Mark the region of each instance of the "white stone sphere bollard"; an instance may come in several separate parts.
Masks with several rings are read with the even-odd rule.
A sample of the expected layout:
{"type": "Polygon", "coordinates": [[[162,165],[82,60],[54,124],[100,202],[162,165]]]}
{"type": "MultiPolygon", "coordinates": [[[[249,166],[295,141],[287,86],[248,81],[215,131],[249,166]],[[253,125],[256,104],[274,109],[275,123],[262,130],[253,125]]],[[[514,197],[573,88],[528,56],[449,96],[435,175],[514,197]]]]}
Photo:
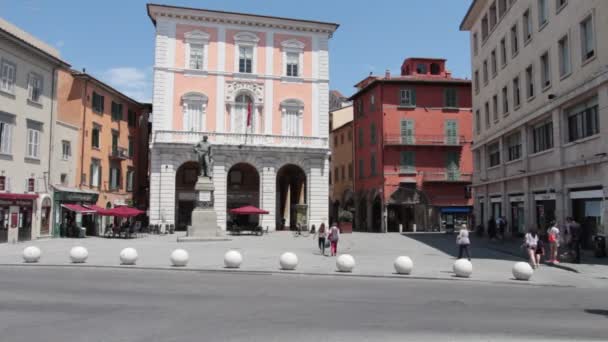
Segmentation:
{"type": "Polygon", "coordinates": [[[129,247],[128,248],[124,248],[120,253],[120,258],[121,264],[126,265],[135,265],[136,262],[138,258],[138,254],[136,250],[136,249],[129,247]]]}
{"type": "Polygon", "coordinates": [[[519,262],[515,263],[512,269],[512,273],[516,280],[528,281],[532,276],[534,272],[531,266],[526,262],[519,262]]]}
{"type": "Polygon", "coordinates": [[[465,259],[460,259],[453,263],[453,271],[456,275],[458,277],[468,278],[472,273],[473,271],[473,266],[471,262],[469,260],[465,259]]]}
{"type": "Polygon", "coordinates": [[[41,251],[38,247],[34,246],[27,246],[23,251],[23,258],[26,263],[34,263],[38,262],[41,256],[41,251]]]}
{"type": "Polygon", "coordinates": [[[279,262],[282,270],[293,270],[297,267],[298,263],[298,259],[297,255],[291,252],[284,252],[280,257],[279,262]]]}
{"type": "Polygon", "coordinates": [[[186,266],[189,260],[189,255],[187,251],[183,249],[176,249],[171,253],[170,258],[172,265],[177,267],[181,267],[186,266]]]}
{"type": "Polygon", "coordinates": [[[337,270],[340,272],[352,272],[352,271],[356,265],[354,257],[348,254],[343,254],[337,257],[336,264],[337,270]]]}
{"type": "Polygon", "coordinates": [[[73,264],[74,263],[84,263],[88,257],[88,252],[86,248],[81,246],[75,246],[77,247],[73,247],[70,251],[70,258],[73,264]]]}
{"type": "Polygon", "coordinates": [[[406,256],[400,256],[394,260],[394,267],[397,273],[400,274],[405,274],[407,275],[411,273],[413,268],[413,262],[410,257],[406,256]]]}
{"type": "Polygon", "coordinates": [[[224,254],[224,264],[226,268],[239,268],[243,261],[243,258],[240,252],[235,250],[230,250],[224,254]]]}

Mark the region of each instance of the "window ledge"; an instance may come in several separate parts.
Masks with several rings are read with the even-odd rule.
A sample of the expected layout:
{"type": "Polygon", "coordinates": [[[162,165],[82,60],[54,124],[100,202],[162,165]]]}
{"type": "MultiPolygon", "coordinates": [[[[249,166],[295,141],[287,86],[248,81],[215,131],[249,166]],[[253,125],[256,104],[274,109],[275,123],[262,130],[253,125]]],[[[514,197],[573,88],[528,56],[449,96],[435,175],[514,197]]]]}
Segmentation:
{"type": "Polygon", "coordinates": [[[507,65],[507,63],[503,63],[501,66],[501,69],[505,69],[507,65]]]}
{"type": "Polygon", "coordinates": [[[38,101],[34,101],[28,98],[27,100],[27,104],[41,109],[42,107],[43,109],[43,107],[42,103],[38,101]]]}
{"type": "Polygon", "coordinates": [[[587,142],[593,140],[598,139],[602,136],[598,133],[597,132],[596,134],[583,138],[569,142],[563,145],[564,148],[587,142]]]}
{"type": "Polygon", "coordinates": [[[518,50],[512,53],[512,59],[516,58],[517,57],[519,53],[519,48],[518,50]]]}
{"type": "Polygon", "coordinates": [[[258,78],[258,75],[255,73],[249,73],[235,72],[234,75],[235,78],[246,79],[253,79],[258,78]]]}
{"type": "Polygon", "coordinates": [[[547,85],[543,88],[542,87],[542,91],[543,93],[549,90],[550,88],[551,90],[552,84],[553,83],[550,83],[547,85]]]}
{"type": "Polygon", "coordinates": [[[529,102],[531,102],[536,99],[535,98],[536,96],[534,95],[532,96],[531,96],[526,99],[528,103],[529,102]]]}
{"type": "Polygon", "coordinates": [[[36,157],[32,157],[26,156],[24,159],[25,162],[30,163],[40,164],[41,160],[41,159],[36,157]]]}
{"type": "Polygon", "coordinates": [[[548,25],[549,21],[547,20],[545,20],[545,22],[541,24],[538,30],[539,32],[541,31],[548,25]]]}
{"type": "Polygon", "coordinates": [[[548,154],[553,152],[555,148],[550,148],[546,150],[545,150],[530,154],[529,157],[529,158],[536,157],[541,155],[548,154]]]}
{"type": "Polygon", "coordinates": [[[568,72],[565,74],[560,76],[560,81],[561,81],[569,77],[572,73],[570,70],[569,72],[568,72]]]}
{"type": "Polygon", "coordinates": [[[498,165],[488,167],[487,169],[488,171],[491,170],[497,169],[501,167],[503,165],[499,164],[496,164],[498,165]]]}
{"type": "Polygon", "coordinates": [[[496,78],[496,77],[498,74],[498,72],[496,71],[492,73],[492,79],[496,78]]]}
{"type": "Polygon", "coordinates": [[[397,108],[400,109],[414,109],[417,107],[414,105],[398,105],[397,108]]]}
{"type": "Polygon", "coordinates": [[[303,83],[304,79],[300,77],[286,76],[282,76],[281,78],[281,82],[284,83],[303,83]]]}
{"type": "Polygon", "coordinates": [[[525,39],[524,46],[525,47],[530,44],[533,38],[532,39],[532,35],[530,35],[530,36],[526,41],[525,39]]]}
{"type": "Polygon", "coordinates": [[[521,104],[516,106],[515,106],[513,110],[514,112],[520,109],[521,108],[521,104]]]}
{"type": "Polygon", "coordinates": [[[0,159],[11,160],[13,159],[13,154],[11,153],[4,153],[0,152],[0,159]]]}
{"type": "Polygon", "coordinates": [[[511,114],[509,112],[505,112],[504,114],[503,112],[503,117],[507,117],[511,114]]]}
{"type": "Polygon", "coordinates": [[[524,161],[523,160],[523,159],[521,156],[517,159],[516,159],[505,162],[505,165],[509,165],[514,164],[520,162],[524,161]]]}
{"type": "Polygon", "coordinates": [[[208,75],[208,71],[203,69],[184,69],[184,76],[189,77],[207,77],[208,75]]]}
{"type": "Polygon", "coordinates": [[[595,53],[594,56],[591,57],[585,60],[581,63],[581,67],[583,67],[595,60],[597,59],[597,53],[595,53]]]}
{"type": "Polygon", "coordinates": [[[563,4],[563,5],[556,9],[556,15],[560,13],[567,5],[568,4],[567,2],[563,4]]]}
{"type": "Polygon", "coordinates": [[[16,97],[14,93],[15,92],[11,92],[3,90],[0,89],[0,94],[1,94],[12,99],[15,99],[16,97]]]}

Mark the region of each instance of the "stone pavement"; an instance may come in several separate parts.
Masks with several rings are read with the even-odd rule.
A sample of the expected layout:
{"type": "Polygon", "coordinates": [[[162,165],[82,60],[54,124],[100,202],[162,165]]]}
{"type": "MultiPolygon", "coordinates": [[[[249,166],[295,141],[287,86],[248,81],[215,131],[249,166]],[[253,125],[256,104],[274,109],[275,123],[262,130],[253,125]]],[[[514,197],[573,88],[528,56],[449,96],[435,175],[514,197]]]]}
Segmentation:
{"type": "MultiPolygon", "coordinates": [[[[312,236],[294,238],[290,232],[277,232],[261,236],[234,236],[232,241],[202,242],[176,242],[178,234],[161,236],[149,235],[134,239],[109,239],[93,237],[84,239],[55,239],[41,240],[13,245],[5,244],[0,246],[0,265],[24,265],[21,255],[24,246],[37,245],[42,251],[41,265],[70,266],[69,251],[72,246],[82,245],[88,249],[89,257],[84,267],[96,266],[129,267],[134,266],[120,266],[119,253],[122,248],[133,247],[137,249],[139,256],[136,267],[155,268],[170,268],[169,254],[176,248],[186,249],[190,255],[190,261],[186,269],[224,271],[223,256],[227,250],[236,249],[242,253],[244,261],[239,271],[274,272],[344,275],[336,272],[335,258],[321,255],[312,236]],[[300,263],[295,271],[280,271],[278,258],[285,250],[296,253],[300,263]]],[[[410,256],[414,262],[414,269],[410,277],[450,280],[463,280],[453,276],[452,267],[457,251],[454,235],[432,233],[426,234],[376,234],[354,233],[341,235],[338,253],[348,253],[354,256],[357,263],[352,275],[380,277],[407,277],[394,274],[393,262],[396,257],[402,255],[410,256]]],[[[470,280],[488,282],[503,282],[515,284],[546,285],[604,288],[608,285],[608,266],[597,266],[594,272],[575,273],[547,266],[541,267],[534,275],[531,281],[526,283],[513,280],[511,270],[513,264],[523,258],[496,249],[485,240],[476,241],[472,238],[472,252],[474,271],[470,280]]]]}

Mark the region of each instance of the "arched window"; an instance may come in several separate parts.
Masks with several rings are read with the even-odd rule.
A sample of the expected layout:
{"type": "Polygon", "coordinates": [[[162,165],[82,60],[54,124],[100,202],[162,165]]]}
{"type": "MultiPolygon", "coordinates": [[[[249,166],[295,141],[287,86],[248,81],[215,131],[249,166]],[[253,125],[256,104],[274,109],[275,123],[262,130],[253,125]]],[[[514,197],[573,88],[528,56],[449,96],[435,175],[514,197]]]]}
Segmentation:
{"type": "Polygon", "coordinates": [[[235,99],[235,104],[231,122],[231,132],[236,133],[255,132],[255,110],[252,99],[249,95],[245,94],[239,94],[235,99]]]}
{"type": "Polygon", "coordinates": [[[182,96],[183,116],[183,120],[182,129],[185,131],[194,131],[198,132],[206,130],[206,107],[208,99],[204,94],[198,93],[189,93],[182,96]]]}
{"type": "Polygon", "coordinates": [[[303,136],[303,113],[304,105],[302,101],[295,99],[289,99],[282,102],[281,101],[282,124],[282,135],[295,136],[303,136]]]}

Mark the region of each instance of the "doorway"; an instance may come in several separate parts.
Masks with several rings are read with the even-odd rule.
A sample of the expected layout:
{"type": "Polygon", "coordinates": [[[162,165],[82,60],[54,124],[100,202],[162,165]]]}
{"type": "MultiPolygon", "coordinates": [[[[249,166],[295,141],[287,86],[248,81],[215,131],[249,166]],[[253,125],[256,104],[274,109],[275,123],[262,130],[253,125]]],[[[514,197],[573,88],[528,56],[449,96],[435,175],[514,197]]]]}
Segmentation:
{"type": "Polygon", "coordinates": [[[306,175],[300,167],[293,164],[287,164],[279,169],[277,176],[277,182],[276,186],[277,192],[277,228],[294,230],[298,224],[299,225],[306,228],[308,224],[308,208],[306,182],[306,175]]]}

